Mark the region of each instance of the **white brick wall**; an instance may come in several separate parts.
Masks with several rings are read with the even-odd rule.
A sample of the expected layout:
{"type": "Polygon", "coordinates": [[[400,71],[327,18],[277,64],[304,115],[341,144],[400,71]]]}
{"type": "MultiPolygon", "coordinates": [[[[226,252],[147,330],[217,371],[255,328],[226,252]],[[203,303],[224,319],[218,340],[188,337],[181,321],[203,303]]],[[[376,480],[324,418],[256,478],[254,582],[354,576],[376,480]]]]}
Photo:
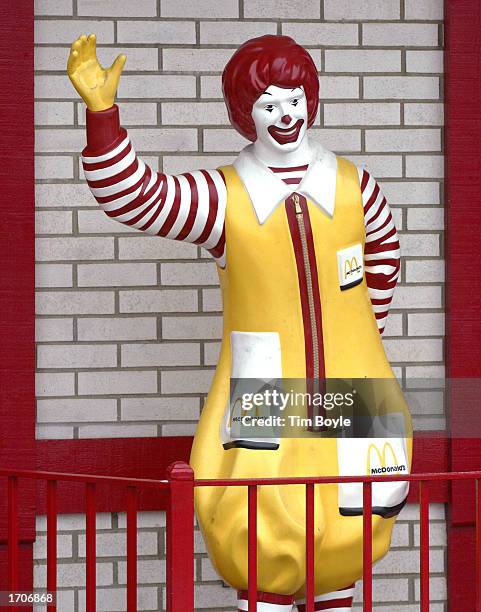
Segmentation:
{"type": "MultiPolygon", "coordinates": [[[[220,88],[220,71],[238,44],[251,37],[267,33],[285,33],[308,47],[320,71],[321,104],[313,135],[329,148],[369,168],[380,181],[390,203],[401,238],[403,256],[401,276],[385,335],[386,347],[396,373],[401,377],[443,376],[443,175],[442,34],[443,2],[439,0],[136,0],[36,0],[36,126],[37,330],[37,438],[191,435],[216,364],[221,328],[220,297],[213,263],[196,247],[142,235],[108,219],[97,207],[86,187],[78,156],[84,144],[85,111],[64,71],[70,42],[81,33],[97,33],[100,59],[106,65],[121,51],[128,57],[119,92],[122,121],[128,127],[137,150],[152,167],[177,172],[229,163],[246,141],[229,126],[220,88]]],[[[414,611],[420,596],[416,568],[414,509],[408,507],[397,527],[395,548],[376,571],[375,594],[380,610],[414,611]]],[[[79,554],[81,518],[61,517],[66,530],[60,541],[66,568],[59,574],[63,610],[85,609],[79,554]]],[[[99,610],[122,609],[126,568],[120,550],[113,550],[99,568],[99,610]]],[[[232,610],[232,593],[218,584],[207,559],[199,548],[197,606],[210,610],[232,610]]],[[[163,609],[166,594],[157,577],[165,570],[152,549],[139,564],[141,609],[163,609]]],[[[411,399],[417,427],[442,427],[441,397],[434,392],[411,399]]],[[[443,540],[436,540],[432,583],[435,611],[444,609],[443,540]]],[[[146,541],[163,543],[156,525],[145,523],[146,541]]],[[[118,526],[116,515],[104,515],[105,529],[118,526]]],[[[39,566],[43,564],[45,543],[40,537],[37,544],[39,566]]],[[[435,507],[438,529],[443,529],[443,517],[435,507]]],[[[44,569],[38,568],[35,581],[41,584],[44,569]]]]}

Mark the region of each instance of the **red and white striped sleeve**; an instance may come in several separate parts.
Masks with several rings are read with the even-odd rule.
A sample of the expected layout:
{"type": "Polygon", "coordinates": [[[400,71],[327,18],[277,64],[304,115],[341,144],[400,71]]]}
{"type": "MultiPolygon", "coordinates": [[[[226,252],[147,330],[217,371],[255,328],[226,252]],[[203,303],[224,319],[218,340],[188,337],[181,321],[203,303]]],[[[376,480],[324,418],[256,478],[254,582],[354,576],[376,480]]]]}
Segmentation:
{"type": "Polygon", "coordinates": [[[364,264],[368,290],[380,333],[383,333],[400,270],[400,247],[397,232],[389,206],[377,182],[367,170],[358,167],[358,171],[361,188],[364,213],[366,240],[365,241],[364,264]]]}
{"type": "Polygon", "coordinates": [[[90,189],[103,211],[111,218],[149,234],[197,244],[211,253],[219,266],[225,267],[225,227],[226,188],[223,174],[216,170],[202,170],[176,175],[171,175],[154,171],[137,156],[125,128],[120,127],[118,107],[114,106],[104,111],[94,112],[87,110],[87,146],[82,152],[83,169],[90,189]]]}

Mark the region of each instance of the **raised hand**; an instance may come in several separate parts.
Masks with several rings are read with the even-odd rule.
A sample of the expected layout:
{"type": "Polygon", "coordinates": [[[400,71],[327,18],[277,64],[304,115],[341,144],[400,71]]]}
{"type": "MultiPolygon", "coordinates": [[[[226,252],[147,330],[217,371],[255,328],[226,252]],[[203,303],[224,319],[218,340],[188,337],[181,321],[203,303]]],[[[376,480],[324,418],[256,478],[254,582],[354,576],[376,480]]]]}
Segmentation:
{"type": "Polygon", "coordinates": [[[110,68],[104,69],[99,62],[96,53],[96,37],[94,33],[88,36],[82,35],[73,42],[67,64],[67,73],[73,85],[90,110],[97,111],[108,109],[113,105],[121,73],[127,57],[123,54],[117,57],[110,68]]]}

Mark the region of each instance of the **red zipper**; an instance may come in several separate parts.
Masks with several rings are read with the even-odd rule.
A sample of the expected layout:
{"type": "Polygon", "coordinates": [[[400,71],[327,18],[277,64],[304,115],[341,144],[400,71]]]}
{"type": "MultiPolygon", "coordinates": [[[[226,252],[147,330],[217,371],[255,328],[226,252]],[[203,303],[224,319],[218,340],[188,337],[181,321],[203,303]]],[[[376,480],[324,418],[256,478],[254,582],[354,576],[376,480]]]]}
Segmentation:
{"type": "MultiPolygon", "coordinates": [[[[310,382],[307,390],[312,393],[316,391],[321,392],[324,387],[325,369],[321,302],[313,235],[306,198],[300,194],[294,193],[285,202],[286,212],[296,260],[304,330],[306,369],[306,377],[310,382]],[[315,382],[320,380],[320,384],[315,382]]],[[[308,416],[313,419],[314,415],[313,405],[308,405],[308,416]]],[[[322,415],[325,411],[316,406],[316,414],[322,415]]],[[[315,426],[310,429],[319,430],[315,426]]]]}

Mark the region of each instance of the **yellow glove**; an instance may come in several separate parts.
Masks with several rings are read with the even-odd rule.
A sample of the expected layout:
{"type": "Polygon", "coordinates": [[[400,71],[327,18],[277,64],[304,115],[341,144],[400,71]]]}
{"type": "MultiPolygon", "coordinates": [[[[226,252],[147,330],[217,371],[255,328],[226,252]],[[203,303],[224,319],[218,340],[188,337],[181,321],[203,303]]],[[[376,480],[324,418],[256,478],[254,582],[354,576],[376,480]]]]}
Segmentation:
{"type": "Polygon", "coordinates": [[[67,64],[67,72],[72,84],[85,102],[89,110],[96,111],[101,111],[109,108],[113,105],[121,73],[127,57],[123,53],[117,57],[110,68],[104,69],[100,64],[96,55],[96,37],[94,33],[88,36],[82,35],[73,42],[67,64]]]}

